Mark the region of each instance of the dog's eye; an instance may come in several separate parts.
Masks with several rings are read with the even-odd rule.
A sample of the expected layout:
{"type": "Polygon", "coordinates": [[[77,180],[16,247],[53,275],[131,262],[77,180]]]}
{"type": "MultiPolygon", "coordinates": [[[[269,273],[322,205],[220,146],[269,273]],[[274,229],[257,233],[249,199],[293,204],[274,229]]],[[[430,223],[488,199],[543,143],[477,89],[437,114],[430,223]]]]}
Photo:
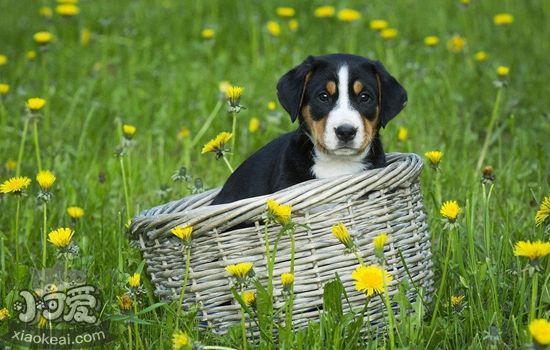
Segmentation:
{"type": "Polygon", "coordinates": [[[359,101],[363,103],[369,102],[371,98],[367,93],[364,92],[359,95],[359,101]]]}
{"type": "Polygon", "coordinates": [[[318,99],[323,102],[328,102],[329,98],[329,95],[325,92],[323,92],[318,95],[318,99]]]}

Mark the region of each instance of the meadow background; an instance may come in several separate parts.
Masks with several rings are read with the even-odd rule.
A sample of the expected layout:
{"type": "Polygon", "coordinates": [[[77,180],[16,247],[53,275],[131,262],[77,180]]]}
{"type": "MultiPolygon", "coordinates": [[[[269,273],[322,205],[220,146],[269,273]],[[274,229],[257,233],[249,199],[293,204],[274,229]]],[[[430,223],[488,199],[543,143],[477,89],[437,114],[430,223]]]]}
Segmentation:
{"type": "MultiPolygon", "coordinates": [[[[276,100],[275,86],[279,77],[309,55],[343,52],[353,53],[380,60],[408,91],[409,105],[381,133],[386,151],[425,153],[434,149],[444,152],[438,175],[426,165],[421,182],[433,240],[436,287],[439,283],[448,237],[439,213],[442,200],[456,200],[463,209],[449,267],[448,282],[442,293],[439,315],[432,321],[429,308],[399,322],[398,348],[477,349],[519,349],[532,342],[527,328],[533,272],[525,259],[513,256],[513,244],[519,240],[549,239],[549,231],[535,225],[534,216],[543,198],[550,194],[550,119],[548,94],[550,2],[546,1],[351,1],[334,2],[310,1],[79,1],[80,14],[66,18],[56,13],[54,1],[0,0],[0,56],[0,83],[9,84],[9,90],[0,95],[0,180],[4,181],[17,173],[34,179],[21,201],[18,229],[15,233],[16,196],[0,194],[0,234],[4,244],[1,252],[0,307],[10,308],[14,294],[30,284],[28,268],[41,268],[43,217],[36,181],[38,148],[43,169],[51,170],[57,177],[48,206],[47,231],[62,227],[73,227],[80,252],[76,263],[101,291],[105,306],[102,318],[124,315],[111,323],[117,339],[109,348],[129,348],[128,324],[137,327],[143,341],[132,348],[171,348],[176,305],[163,305],[136,317],[121,308],[118,298],[126,291],[128,275],[141,271],[145,295],[141,296],[140,310],[157,303],[144,271],[139,250],[127,240],[126,220],[144,209],[190,194],[199,178],[203,188],[220,187],[228,176],[227,168],[211,154],[200,155],[202,146],[221,131],[231,131],[231,118],[218,84],[224,80],[245,88],[240,104],[247,106],[237,116],[236,148],[231,162],[236,166],[267,141],[295,127],[276,100]],[[316,8],[323,5],[355,9],[362,17],[351,22],[313,16],[316,8]],[[48,102],[24,132],[25,119],[30,115],[24,103],[31,97],[42,97],[48,102]],[[395,37],[385,39],[369,26],[373,19],[383,19],[398,31],[395,37]],[[123,123],[137,127],[130,147],[119,157],[123,123]],[[489,197],[490,184],[481,185],[481,168],[491,164],[496,178],[489,197]],[[46,45],[36,44],[32,34],[41,31],[52,32],[54,39],[46,45]],[[276,15],[279,5],[295,8],[294,22],[276,15]],[[184,165],[191,182],[173,182],[172,175],[184,165]],[[84,209],[84,217],[71,220],[66,208],[76,205],[84,209]],[[510,13],[514,21],[506,25],[495,25],[495,14],[510,13]],[[20,264],[15,266],[13,232],[19,236],[20,264]],[[510,67],[509,75],[498,78],[497,66],[510,67]],[[439,42],[433,46],[425,45],[425,36],[437,36],[439,42]],[[125,198],[121,163],[127,176],[128,204],[125,198]],[[465,297],[455,306],[449,307],[452,295],[465,297]],[[210,115],[213,122],[201,132],[210,115]],[[467,263],[460,269],[459,256],[467,263]]],[[[321,321],[295,333],[286,348],[364,348],[367,344],[345,341],[346,324],[327,316],[321,321]]],[[[186,315],[180,326],[194,340],[209,345],[243,347],[237,330],[225,338],[199,330],[194,316],[186,315]]],[[[550,259],[541,260],[536,301],[538,318],[550,318],[550,259]]],[[[55,248],[48,246],[48,267],[56,262],[55,248]]],[[[383,338],[367,345],[374,348],[388,345],[383,338]]]]}

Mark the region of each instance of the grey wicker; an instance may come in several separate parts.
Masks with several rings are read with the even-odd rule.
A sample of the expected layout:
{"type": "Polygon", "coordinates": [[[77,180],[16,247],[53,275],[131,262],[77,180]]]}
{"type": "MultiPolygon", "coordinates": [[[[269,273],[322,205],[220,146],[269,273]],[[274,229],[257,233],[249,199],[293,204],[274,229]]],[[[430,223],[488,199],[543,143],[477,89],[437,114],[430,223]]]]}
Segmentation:
{"type": "MultiPolygon", "coordinates": [[[[240,320],[240,307],[230,292],[231,279],[224,269],[226,265],[247,261],[252,262],[257,276],[264,282],[267,278],[263,219],[266,211],[266,200],[270,197],[283,204],[292,204],[292,222],[307,225],[308,229],[299,227],[295,234],[296,247],[294,292],[295,296],[293,321],[297,327],[317,318],[322,308],[323,286],[338,273],[346,289],[351,305],[356,309],[364,305],[365,295],[354,290],[351,272],[359,265],[353,254],[345,255],[341,244],[332,236],[331,227],[340,221],[347,226],[366,263],[375,263],[372,239],[384,231],[390,237],[385,248],[386,267],[394,279],[388,289],[390,296],[397,292],[397,283],[404,280],[409,281],[408,299],[412,301],[418,299],[417,290],[423,290],[423,298],[428,299],[433,291],[433,277],[430,240],[418,179],[423,167],[422,160],[417,154],[387,154],[388,166],[341,178],[308,181],[270,195],[246,199],[222,205],[208,206],[220,189],[215,189],[147,210],[132,220],[130,233],[139,243],[157,296],[164,300],[177,298],[182,286],[185,264],[180,240],[169,232],[171,228],[189,225],[194,227],[190,270],[183,307],[198,303],[202,320],[215,330],[222,332],[240,320]],[[250,227],[234,229],[235,225],[251,221],[250,227]]],[[[290,239],[285,235],[279,243],[274,272],[275,308],[282,307],[282,288],[279,275],[289,270],[290,252],[290,239]]],[[[373,298],[367,312],[374,325],[384,316],[384,307],[378,298],[373,298]]],[[[274,224],[267,229],[272,244],[280,228],[274,224]]]]}

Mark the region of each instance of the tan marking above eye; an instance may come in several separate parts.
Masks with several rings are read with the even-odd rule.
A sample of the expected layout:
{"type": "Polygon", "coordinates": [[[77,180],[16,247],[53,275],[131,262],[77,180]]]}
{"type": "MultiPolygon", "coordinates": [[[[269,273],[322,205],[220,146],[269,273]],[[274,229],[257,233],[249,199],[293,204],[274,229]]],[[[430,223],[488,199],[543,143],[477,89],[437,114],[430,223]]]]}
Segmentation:
{"type": "Polygon", "coordinates": [[[353,88],[355,95],[359,95],[359,94],[363,89],[363,85],[360,81],[356,80],[353,85],[353,88]]]}
{"type": "Polygon", "coordinates": [[[333,81],[328,81],[326,85],[326,90],[330,95],[334,95],[336,93],[336,89],[337,87],[335,82],[333,81]]]}

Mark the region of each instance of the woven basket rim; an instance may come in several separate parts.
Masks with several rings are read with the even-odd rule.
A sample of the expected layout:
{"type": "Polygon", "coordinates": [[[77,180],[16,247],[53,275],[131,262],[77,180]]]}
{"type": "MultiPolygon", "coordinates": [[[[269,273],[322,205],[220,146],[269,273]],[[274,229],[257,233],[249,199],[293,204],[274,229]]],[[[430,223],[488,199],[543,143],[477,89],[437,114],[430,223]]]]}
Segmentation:
{"type": "Polygon", "coordinates": [[[266,201],[271,198],[280,203],[293,205],[293,212],[310,208],[312,203],[303,204],[308,198],[321,193],[331,193],[331,195],[317,200],[313,204],[316,206],[334,201],[336,197],[349,196],[353,199],[357,199],[369,192],[383,188],[388,188],[385,183],[381,183],[377,180],[393,175],[399,179],[388,186],[396,187],[414,180],[421,172],[423,165],[422,159],[416,153],[387,153],[387,167],[367,170],[359,174],[327,179],[315,179],[300,183],[271,194],[248,198],[229,203],[214,205],[204,205],[215,198],[221,188],[215,188],[199,194],[187,196],[143,211],[137,216],[132,219],[129,234],[136,237],[145,231],[150,239],[155,239],[168,232],[173,228],[184,224],[193,226],[193,233],[195,237],[214,229],[222,230],[250,220],[265,212],[266,201]],[[361,183],[361,190],[350,194],[345,190],[361,183]],[[334,193],[336,189],[341,189],[341,193],[334,193]]]}

